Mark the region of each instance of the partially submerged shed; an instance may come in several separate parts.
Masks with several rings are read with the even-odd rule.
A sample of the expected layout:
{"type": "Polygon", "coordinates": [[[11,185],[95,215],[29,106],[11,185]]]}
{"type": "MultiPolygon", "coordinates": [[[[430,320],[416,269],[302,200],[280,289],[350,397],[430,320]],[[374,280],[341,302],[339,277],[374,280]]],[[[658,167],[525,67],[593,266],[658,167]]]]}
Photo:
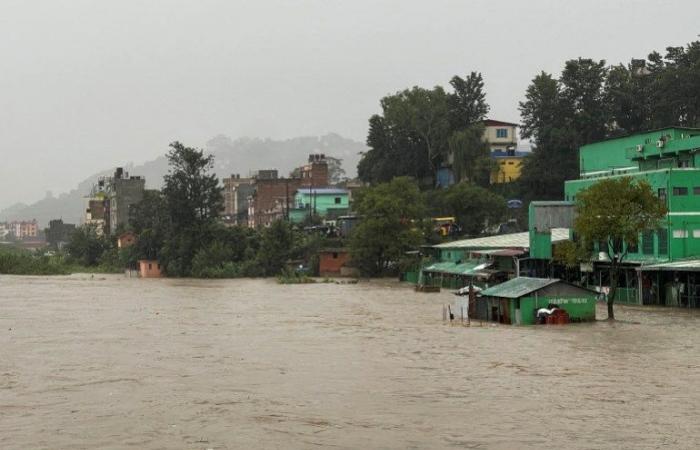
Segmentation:
{"type": "Polygon", "coordinates": [[[587,289],[556,279],[518,277],[482,291],[474,303],[470,304],[469,316],[477,320],[492,321],[507,324],[536,324],[537,309],[546,308],[553,304],[563,309],[568,313],[570,320],[575,322],[595,320],[596,302],[596,293],[587,289]]]}

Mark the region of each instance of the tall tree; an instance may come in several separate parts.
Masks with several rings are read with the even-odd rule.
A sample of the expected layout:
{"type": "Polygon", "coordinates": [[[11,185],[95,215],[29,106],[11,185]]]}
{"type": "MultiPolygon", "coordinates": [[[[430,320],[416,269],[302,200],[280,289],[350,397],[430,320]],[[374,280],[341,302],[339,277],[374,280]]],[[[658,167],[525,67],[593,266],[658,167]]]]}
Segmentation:
{"type": "Polygon", "coordinates": [[[188,147],[178,142],[170,144],[171,149],[167,156],[170,166],[169,172],[164,178],[163,193],[167,215],[170,220],[170,232],[163,249],[162,258],[168,275],[185,276],[190,274],[193,258],[197,251],[207,245],[211,235],[211,227],[216,221],[223,206],[222,190],[215,174],[209,172],[213,169],[213,155],[205,156],[203,151],[188,147]]]}
{"type": "Polygon", "coordinates": [[[449,156],[452,161],[452,170],[457,181],[468,181],[483,186],[488,186],[491,173],[498,168],[496,163],[491,157],[491,152],[489,144],[483,139],[485,126],[481,123],[475,123],[470,126],[460,131],[453,132],[448,141],[449,156]]]}
{"type": "Polygon", "coordinates": [[[389,182],[366,188],[358,192],[354,207],[361,219],[352,231],[349,246],[353,261],[365,275],[379,275],[389,270],[393,263],[397,262],[407,250],[413,249],[421,243],[423,237],[417,222],[424,218],[425,210],[424,198],[415,182],[407,177],[398,177],[389,182]]]}
{"type": "Polygon", "coordinates": [[[373,183],[386,182],[397,176],[410,176],[426,185],[432,185],[437,169],[445,159],[448,151],[448,138],[451,133],[449,117],[448,96],[442,87],[438,86],[432,89],[413,87],[385,97],[381,99],[382,114],[370,117],[367,143],[370,150],[364,154],[358,166],[358,175],[364,181],[373,183]]]}
{"type": "Polygon", "coordinates": [[[577,194],[576,199],[577,216],[574,222],[574,229],[579,238],[579,244],[587,249],[590,243],[597,242],[606,243],[599,250],[606,253],[610,263],[610,288],[607,305],[609,319],[614,320],[614,303],[619,282],[620,268],[626,256],[628,247],[637,245],[640,234],[656,229],[666,214],[666,208],[662,201],[655,195],[650,185],[645,181],[636,181],[629,177],[603,179],[577,194]]]}
{"type": "Polygon", "coordinates": [[[506,199],[484,188],[465,182],[461,182],[442,190],[435,190],[429,199],[432,213],[437,216],[453,216],[466,235],[476,236],[483,233],[486,227],[499,223],[506,217],[507,211],[506,199]]]}
{"type": "Polygon", "coordinates": [[[454,90],[448,97],[451,130],[456,131],[461,130],[485,119],[490,109],[487,103],[482,74],[478,72],[471,72],[465,79],[455,75],[451,80],[450,83],[454,90]]]}

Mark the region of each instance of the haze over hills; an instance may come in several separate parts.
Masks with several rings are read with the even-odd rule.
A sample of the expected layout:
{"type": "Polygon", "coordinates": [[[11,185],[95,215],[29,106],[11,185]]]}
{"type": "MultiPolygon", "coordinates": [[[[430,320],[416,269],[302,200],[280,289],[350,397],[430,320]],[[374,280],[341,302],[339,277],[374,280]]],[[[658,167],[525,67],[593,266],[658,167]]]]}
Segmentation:
{"type": "MultiPolygon", "coordinates": [[[[220,179],[235,173],[246,176],[260,169],[278,169],[281,176],[286,176],[290,171],[306,162],[310,153],[323,153],[329,156],[342,159],[342,166],[348,177],[354,177],[361,153],[367,149],[363,143],[331,133],[320,137],[313,136],[299,137],[283,140],[276,140],[244,137],[234,140],[224,135],[219,135],[207,142],[205,150],[215,156],[215,172],[220,179]]],[[[48,225],[50,219],[61,218],[68,223],[81,223],[86,197],[100,176],[110,175],[119,164],[90,176],[79,183],[75,189],[57,196],[50,195],[30,205],[18,203],[0,211],[0,221],[36,219],[42,228],[48,225]]],[[[168,171],[167,160],[164,155],[138,166],[132,163],[120,165],[131,175],[145,176],[147,189],[156,189],[161,187],[163,177],[168,171]]]]}

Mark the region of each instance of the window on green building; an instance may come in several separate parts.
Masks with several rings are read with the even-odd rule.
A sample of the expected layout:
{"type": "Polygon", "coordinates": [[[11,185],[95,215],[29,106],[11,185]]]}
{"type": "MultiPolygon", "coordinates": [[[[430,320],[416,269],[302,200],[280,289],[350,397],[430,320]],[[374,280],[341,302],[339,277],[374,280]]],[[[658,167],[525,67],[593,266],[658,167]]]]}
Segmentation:
{"type": "Polygon", "coordinates": [[[657,230],[658,242],[658,249],[659,255],[668,255],[668,230],[665,228],[660,228],[657,230]]]}
{"type": "Polygon", "coordinates": [[[335,204],[340,204],[341,202],[341,198],[339,197],[335,197],[334,202],[335,200],[335,204]]]}
{"type": "Polygon", "coordinates": [[[665,201],[667,193],[666,188],[659,188],[658,191],[658,196],[660,200],[665,201]]]}
{"type": "Polygon", "coordinates": [[[684,196],[688,195],[688,188],[686,187],[673,187],[673,195],[676,196],[684,196]]]}
{"type": "Polygon", "coordinates": [[[639,246],[638,242],[636,243],[627,245],[627,252],[630,253],[635,254],[639,252],[639,246]]]}
{"type": "Polygon", "coordinates": [[[644,231],[642,239],[642,253],[645,255],[654,255],[654,242],[653,235],[654,235],[652,231],[644,231]]]}
{"type": "Polygon", "coordinates": [[[693,195],[700,195],[700,186],[696,186],[694,187],[693,188],[693,195]]]}

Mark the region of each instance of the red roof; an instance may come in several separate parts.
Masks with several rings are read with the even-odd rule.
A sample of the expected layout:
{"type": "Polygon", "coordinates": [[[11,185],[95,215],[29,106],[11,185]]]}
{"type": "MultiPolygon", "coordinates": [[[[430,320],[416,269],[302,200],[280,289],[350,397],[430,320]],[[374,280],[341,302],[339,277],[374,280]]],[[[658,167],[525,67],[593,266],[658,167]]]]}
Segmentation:
{"type": "Polygon", "coordinates": [[[487,126],[511,126],[518,127],[519,125],[520,124],[488,119],[486,119],[482,121],[483,124],[487,126]]]}

